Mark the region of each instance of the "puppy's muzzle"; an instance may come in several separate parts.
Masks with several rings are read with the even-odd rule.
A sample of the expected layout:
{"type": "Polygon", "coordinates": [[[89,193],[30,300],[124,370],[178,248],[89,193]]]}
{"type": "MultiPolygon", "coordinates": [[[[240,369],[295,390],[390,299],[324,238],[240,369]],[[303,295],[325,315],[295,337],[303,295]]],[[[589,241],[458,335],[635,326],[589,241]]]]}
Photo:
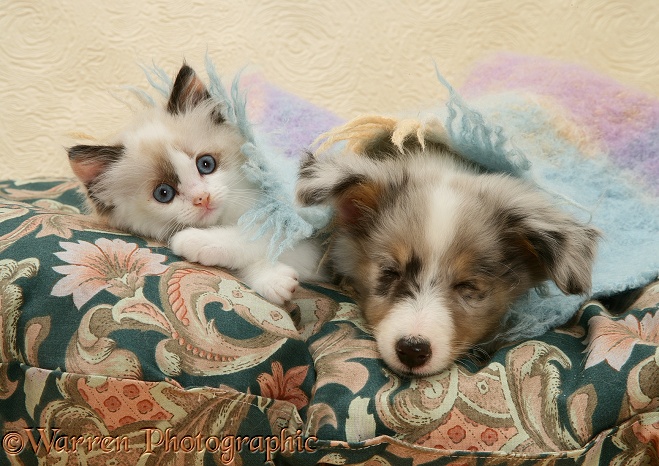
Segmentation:
{"type": "Polygon", "coordinates": [[[425,339],[418,337],[405,337],[398,340],[396,344],[396,353],[399,360],[406,366],[410,368],[416,368],[424,365],[430,358],[432,353],[430,343],[425,339]]]}

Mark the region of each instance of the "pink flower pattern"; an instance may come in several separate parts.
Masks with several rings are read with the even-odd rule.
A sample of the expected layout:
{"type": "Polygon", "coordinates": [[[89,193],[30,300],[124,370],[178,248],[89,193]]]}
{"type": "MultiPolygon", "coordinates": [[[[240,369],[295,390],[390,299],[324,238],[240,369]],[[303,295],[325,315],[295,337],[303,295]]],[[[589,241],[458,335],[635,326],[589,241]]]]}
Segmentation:
{"type": "Polygon", "coordinates": [[[619,371],[629,358],[635,345],[640,344],[659,346],[659,313],[652,314],[648,313],[640,321],[633,315],[627,315],[624,319],[616,320],[603,316],[592,317],[589,321],[589,334],[586,351],[588,355],[585,366],[586,369],[604,361],[615,370],[619,371]]]}
{"type": "Polygon", "coordinates": [[[291,368],[284,374],[283,368],[280,362],[275,361],[271,363],[272,375],[267,373],[261,373],[257,378],[261,391],[262,396],[274,399],[292,402],[299,410],[307,405],[309,400],[306,394],[302,391],[300,387],[306,377],[309,368],[305,366],[299,366],[291,368]]]}
{"type": "Polygon", "coordinates": [[[65,251],[54,254],[69,265],[52,267],[57,272],[64,275],[54,286],[51,292],[52,296],[63,296],[72,295],[75,306],[79,309],[100,291],[105,290],[119,297],[127,297],[134,296],[136,290],[144,285],[144,276],[159,275],[167,271],[167,266],[161,263],[166,260],[166,256],[152,253],[148,248],[140,248],[136,243],[128,243],[119,239],[99,238],[94,244],[84,241],[74,242],[61,242],[60,245],[65,251]]]}

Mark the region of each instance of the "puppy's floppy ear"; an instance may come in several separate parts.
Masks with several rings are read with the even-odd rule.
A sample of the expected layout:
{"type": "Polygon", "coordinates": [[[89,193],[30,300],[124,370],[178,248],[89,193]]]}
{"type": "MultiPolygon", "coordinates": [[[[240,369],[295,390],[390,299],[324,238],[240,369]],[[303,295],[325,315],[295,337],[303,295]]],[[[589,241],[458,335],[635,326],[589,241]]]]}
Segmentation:
{"type": "Polygon", "coordinates": [[[542,279],[552,279],[561,291],[567,294],[585,294],[590,291],[592,278],[592,269],[598,241],[600,234],[597,229],[581,224],[565,213],[552,205],[536,193],[527,198],[527,203],[518,203],[504,213],[503,218],[507,225],[509,235],[534,264],[542,279]]]}
{"type": "MultiPolygon", "coordinates": [[[[178,73],[172,88],[167,105],[167,111],[173,115],[184,113],[202,103],[211,101],[211,96],[205,85],[191,67],[184,63],[178,73]]],[[[212,110],[212,117],[217,124],[222,123],[224,119],[218,106],[212,110]]]]}
{"type": "Polygon", "coordinates": [[[303,205],[329,204],[335,206],[338,224],[349,227],[364,227],[376,210],[382,194],[382,188],[368,173],[367,169],[358,157],[343,156],[318,159],[309,152],[301,164],[296,192],[297,200],[303,205]],[[353,163],[348,162],[351,158],[353,163]]]}
{"type": "Polygon", "coordinates": [[[94,183],[98,178],[102,174],[114,163],[123,157],[124,147],[120,145],[104,146],[106,145],[77,145],[68,149],[68,156],[71,167],[75,175],[88,187],[94,183]]]}

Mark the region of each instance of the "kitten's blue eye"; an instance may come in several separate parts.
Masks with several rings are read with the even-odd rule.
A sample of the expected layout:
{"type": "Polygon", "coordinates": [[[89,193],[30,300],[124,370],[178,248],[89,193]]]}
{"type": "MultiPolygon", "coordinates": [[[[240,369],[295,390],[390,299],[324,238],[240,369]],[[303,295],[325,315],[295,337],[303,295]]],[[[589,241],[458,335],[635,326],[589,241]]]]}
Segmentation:
{"type": "Polygon", "coordinates": [[[168,203],[172,201],[176,194],[174,188],[167,184],[163,183],[156,187],[153,193],[153,197],[160,203],[168,203]]]}
{"type": "Polygon", "coordinates": [[[200,174],[205,175],[212,173],[216,167],[216,163],[214,158],[210,155],[206,154],[198,158],[196,163],[197,167],[200,174]]]}

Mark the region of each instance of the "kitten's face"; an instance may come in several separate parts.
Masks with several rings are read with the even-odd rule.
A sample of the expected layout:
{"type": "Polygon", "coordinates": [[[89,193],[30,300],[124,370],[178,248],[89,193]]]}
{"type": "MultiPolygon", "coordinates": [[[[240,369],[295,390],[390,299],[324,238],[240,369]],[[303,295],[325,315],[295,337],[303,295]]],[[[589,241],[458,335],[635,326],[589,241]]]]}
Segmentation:
{"type": "Polygon", "coordinates": [[[224,122],[220,112],[211,99],[206,89],[190,68],[184,65],[177,77],[167,107],[153,109],[145,113],[122,132],[112,146],[76,146],[69,149],[69,157],[73,170],[86,186],[91,204],[116,227],[163,240],[184,227],[207,227],[212,225],[234,223],[249,206],[255,194],[244,180],[240,168],[245,159],[240,151],[244,141],[236,128],[224,122]]]}

